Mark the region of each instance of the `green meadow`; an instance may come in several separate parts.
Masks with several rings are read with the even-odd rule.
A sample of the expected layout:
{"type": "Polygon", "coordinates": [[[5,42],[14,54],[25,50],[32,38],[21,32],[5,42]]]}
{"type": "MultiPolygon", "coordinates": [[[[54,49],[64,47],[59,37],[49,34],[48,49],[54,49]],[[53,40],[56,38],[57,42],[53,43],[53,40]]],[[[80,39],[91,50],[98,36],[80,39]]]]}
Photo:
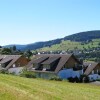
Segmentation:
{"type": "Polygon", "coordinates": [[[16,76],[0,74],[0,100],[100,100],[100,87],[98,86],[88,84],[70,83],[66,81],[60,81],[62,82],[57,81],[53,81],[41,79],[30,79],[16,76]]]}
{"type": "Polygon", "coordinates": [[[87,43],[83,43],[83,45],[81,42],[77,42],[68,40],[67,41],[63,41],[59,44],[53,45],[50,47],[46,47],[38,49],[38,51],[53,51],[62,50],[67,51],[68,50],[72,50],[76,49],[76,48],[80,50],[84,50],[85,47],[86,49],[100,46],[100,39],[93,39],[92,42],[87,43]]]}

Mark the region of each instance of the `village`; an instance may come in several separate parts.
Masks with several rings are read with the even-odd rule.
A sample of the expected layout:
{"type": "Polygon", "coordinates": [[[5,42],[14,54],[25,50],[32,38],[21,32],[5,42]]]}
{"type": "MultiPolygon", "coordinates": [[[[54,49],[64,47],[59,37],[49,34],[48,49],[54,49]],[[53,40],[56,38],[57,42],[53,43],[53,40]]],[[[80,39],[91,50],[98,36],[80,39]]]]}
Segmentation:
{"type": "Polygon", "coordinates": [[[72,82],[73,82],[73,79],[76,82],[82,78],[82,83],[83,81],[88,82],[90,82],[98,80],[100,80],[100,63],[96,62],[93,62],[89,61],[85,62],[81,60],[80,60],[73,54],[36,54],[38,55],[34,55],[32,59],[30,60],[27,58],[20,55],[0,55],[0,72],[4,72],[4,71],[9,73],[13,73],[13,75],[19,75],[24,72],[22,71],[25,70],[28,72],[35,73],[35,74],[37,78],[52,79],[55,77],[59,77],[61,79],[67,80],[67,79],[72,82]]]}

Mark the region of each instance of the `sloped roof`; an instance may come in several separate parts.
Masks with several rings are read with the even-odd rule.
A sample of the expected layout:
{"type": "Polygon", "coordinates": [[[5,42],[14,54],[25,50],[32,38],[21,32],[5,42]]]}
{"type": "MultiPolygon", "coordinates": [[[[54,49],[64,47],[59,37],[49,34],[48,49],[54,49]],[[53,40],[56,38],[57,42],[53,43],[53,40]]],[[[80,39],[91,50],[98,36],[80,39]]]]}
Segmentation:
{"type": "Polygon", "coordinates": [[[2,55],[0,55],[0,61],[5,57],[2,55]]]}
{"type": "Polygon", "coordinates": [[[33,63],[40,63],[44,61],[49,58],[48,56],[45,56],[41,57],[33,61],[33,63]]]}
{"type": "Polygon", "coordinates": [[[11,62],[6,66],[6,70],[10,68],[21,56],[22,55],[12,55],[14,56],[10,56],[13,58],[11,62]]]}
{"type": "Polygon", "coordinates": [[[61,58],[55,70],[55,73],[60,72],[58,71],[62,68],[72,55],[69,55],[65,56],[61,57],[61,58]]]}
{"type": "Polygon", "coordinates": [[[9,58],[7,57],[3,59],[0,61],[0,64],[3,64],[7,62],[12,60],[12,58],[9,58]]]}
{"type": "Polygon", "coordinates": [[[38,58],[36,59],[32,59],[28,64],[26,67],[29,69],[32,67],[32,64],[37,64],[41,63],[50,57],[46,56],[39,56],[41,57],[38,56],[34,58],[38,58]]]}
{"type": "MultiPolygon", "coordinates": [[[[41,55],[36,55],[37,58],[41,57],[39,58],[43,57],[47,57],[49,58],[41,63],[42,64],[50,64],[58,59],[59,59],[59,61],[56,68],[54,72],[57,73],[59,72],[64,65],[70,58],[71,57],[73,57],[76,61],[80,63],[76,57],[72,54],[39,54],[41,55]]],[[[32,60],[32,62],[31,60],[27,67],[30,68],[30,65],[32,68],[31,64],[32,65],[34,61],[36,64],[36,60],[32,60]]]]}
{"type": "Polygon", "coordinates": [[[12,64],[16,62],[21,56],[22,55],[0,55],[0,57],[4,57],[3,58],[0,62],[0,64],[7,63],[5,62],[11,61],[6,67],[5,69],[7,69],[12,66],[12,64]]]}
{"type": "Polygon", "coordinates": [[[84,66],[88,66],[84,73],[85,75],[89,75],[93,70],[99,63],[93,62],[84,62],[83,64],[84,66]]]}
{"type": "Polygon", "coordinates": [[[59,59],[61,57],[49,57],[49,59],[48,59],[41,64],[50,64],[59,59]]]}

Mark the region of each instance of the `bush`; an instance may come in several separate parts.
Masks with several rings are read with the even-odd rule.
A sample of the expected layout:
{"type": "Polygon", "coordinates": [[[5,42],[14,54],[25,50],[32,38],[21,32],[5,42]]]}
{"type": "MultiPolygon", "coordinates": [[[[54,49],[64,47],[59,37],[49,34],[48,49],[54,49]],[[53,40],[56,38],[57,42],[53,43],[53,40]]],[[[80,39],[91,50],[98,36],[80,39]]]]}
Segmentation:
{"type": "Polygon", "coordinates": [[[100,79],[98,79],[95,81],[100,81],[100,79]]]}
{"type": "Polygon", "coordinates": [[[9,72],[4,70],[1,70],[0,73],[3,74],[9,74],[9,72]]]}
{"type": "Polygon", "coordinates": [[[79,83],[80,81],[78,77],[76,76],[74,79],[76,83],[79,83]]]}
{"type": "Polygon", "coordinates": [[[71,77],[68,78],[68,81],[74,83],[74,82],[79,83],[80,81],[78,77],[76,76],[75,78],[71,77]]]}
{"type": "Polygon", "coordinates": [[[83,75],[80,76],[80,82],[88,83],[89,81],[89,77],[88,76],[83,74],[83,75]]]}
{"type": "Polygon", "coordinates": [[[12,75],[16,75],[16,73],[14,72],[12,72],[8,74],[12,75]]]}
{"type": "Polygon", "coordinates": [[[6,70],[1,70],[0,73],[3,74],[15,75],[16,75],[15,72],[13,72],[11,73],[6,70]]]}
{"type": "Polygon", "coordinates": [[[98,72],[98,75],[100,75],[100,72],[98,72]]]}
{"type": "Polygon", "coordinates": [[[50,80],[60,81],[64,80],[59,77],[55,77],[57,76],[50,78],[50,80]]]}
{"type": "Polygon", "coordinates": [[[74,83],[75,81],[76,80],[72,77],[70,77],[69,76],[68,81],[74,83]]]}
{"type": "Polygon", "coordinates": [[[23,71],[20,75],[21,77],[32,78],[36,78],[36,77],[35,73],[28,71],[23,71]]]}

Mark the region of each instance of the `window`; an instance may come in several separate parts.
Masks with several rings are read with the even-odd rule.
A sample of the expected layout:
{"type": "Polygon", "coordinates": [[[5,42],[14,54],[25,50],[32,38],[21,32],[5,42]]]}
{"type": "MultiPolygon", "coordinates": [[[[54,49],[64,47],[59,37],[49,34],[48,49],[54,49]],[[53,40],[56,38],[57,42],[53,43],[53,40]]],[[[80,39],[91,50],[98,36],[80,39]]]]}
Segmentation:
{"type": "Polygon", "coordinates": [[[75,63],[75,67],[79,66],[77,65],[79,64],[75,63]]]}
{"type": "Polygon", "coordinates": [[[94,70],[93,69],[92,74],[94,74],[94,70]]]}
{"type": "Polygon", "coordinates": [[[50,65],[45,65],[44,64],[43,69],[50,69],[50,65]]]}
{"type": "Polygon", "coordinates": [[[93,80],[93,77],[91,77],[91,80],[93,80]]]}
{"type": "Polygon", "coordinates": [[[99,72],[97,68],[97,74],[99,72]]]}
{"type": "Polygon", "coordinates": [[[97,70],[94,70],[94,74],[97,74],[97,70]]]}
{"type": "Polygon", "coordinates": [[[20,67],[20,63],[18,63],[18,67],[20,67]]]}

